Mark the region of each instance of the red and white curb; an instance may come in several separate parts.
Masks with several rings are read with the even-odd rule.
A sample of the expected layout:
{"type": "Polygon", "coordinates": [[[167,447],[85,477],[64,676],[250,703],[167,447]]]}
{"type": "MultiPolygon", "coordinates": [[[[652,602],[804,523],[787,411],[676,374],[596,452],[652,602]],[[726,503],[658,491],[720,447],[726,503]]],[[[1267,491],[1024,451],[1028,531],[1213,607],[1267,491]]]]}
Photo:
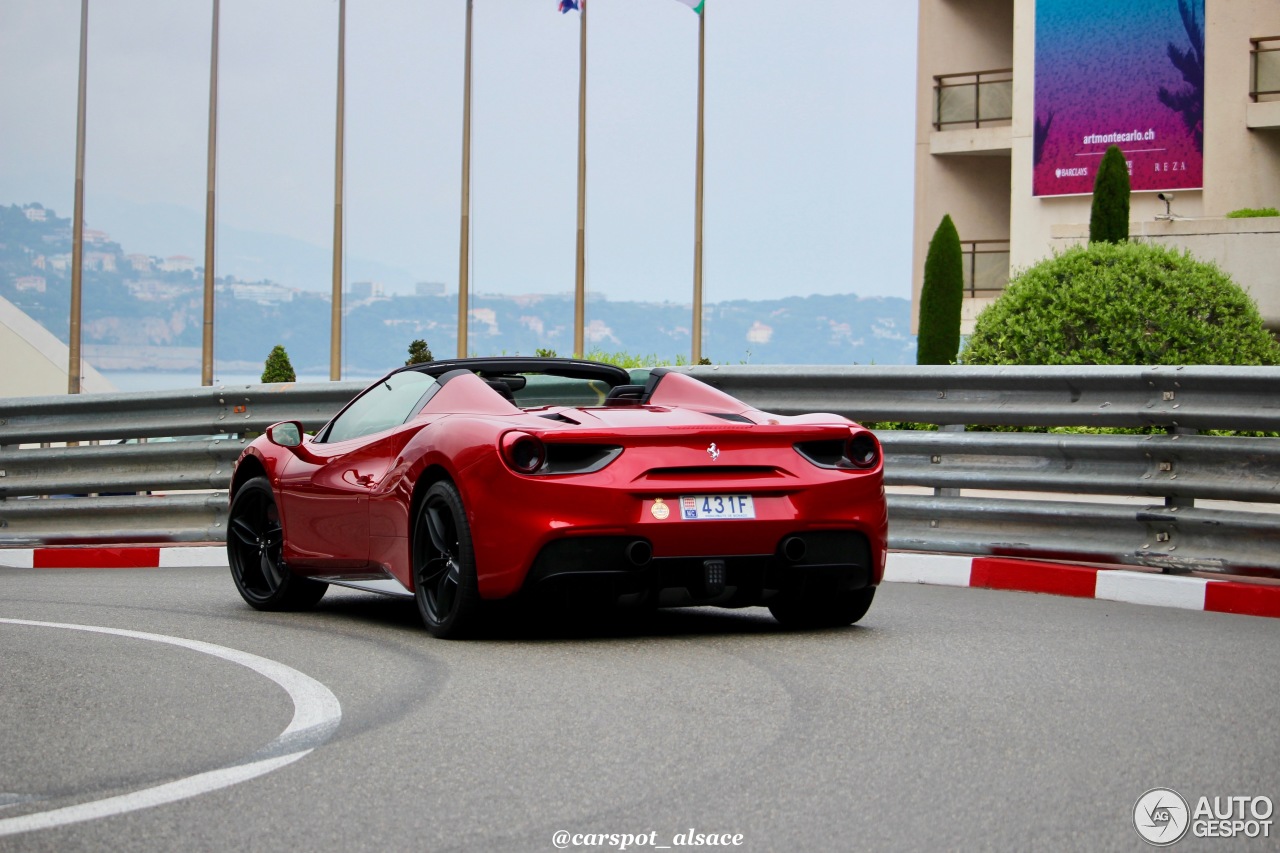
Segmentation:
{"type": "Polygon", "coordinates": [[[119,568],[165,568],[223,566],[228,565],[225,546],[95,546],[89,547],[69,546],[27,549],[0,549],[0,567],[49,569],[62,568],[85,568],[96,569],[119,568]]]}
{"type": "MultiPolygon", "coordinates": [[[[893,551],[888,557],[883,581],[893,583],[914,583],[1042,593],[1176,608],[1273,617],[1280,617],[1280,585],[1254,583],[996,557],[969,557],[893,551]]],[[[94,546],[21,549],[0,549],[0,567],[49,569],[64,568],[164,568],[227,566],[224,546],[94,546]]]]}
{"type": "Polygon", "coordinates": [[[894,552],[889,555],[884,577],[885,582],[917,583],[1042,593],[1186,609],[1274,617],[1280,617],[1280,586],[1134,571],[995,557],[969,557],[903,552],[894,552]]]}

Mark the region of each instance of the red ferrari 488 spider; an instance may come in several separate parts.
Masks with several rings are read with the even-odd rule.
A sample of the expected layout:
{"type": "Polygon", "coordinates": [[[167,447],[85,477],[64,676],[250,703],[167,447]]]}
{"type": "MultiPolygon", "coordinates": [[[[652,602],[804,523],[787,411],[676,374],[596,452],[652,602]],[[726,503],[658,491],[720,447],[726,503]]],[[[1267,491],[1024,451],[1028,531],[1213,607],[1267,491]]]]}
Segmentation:
{"type": "Polygon", "coordinates": [[[437,637],[462,637],[477,626],[489,601],[546,594],[559,601],[647,606],[767,606],[781,623],[799,626],[851,625],[865,614],[882,577],[887,543],[881,448],[873,433],[838,415],[779,416],[759,411],[680,371],[653,368],[643,385],[618,366],[568,359],[503,357],[439,361],[395,370],[356,397],[312,437],[296,421],[275,424],[246,448],[237,463],[230,492],[228,555],[234,581],[245,601],[260,610],[312,607],[331,583],[415,598],[426,627],[437,637]]]}

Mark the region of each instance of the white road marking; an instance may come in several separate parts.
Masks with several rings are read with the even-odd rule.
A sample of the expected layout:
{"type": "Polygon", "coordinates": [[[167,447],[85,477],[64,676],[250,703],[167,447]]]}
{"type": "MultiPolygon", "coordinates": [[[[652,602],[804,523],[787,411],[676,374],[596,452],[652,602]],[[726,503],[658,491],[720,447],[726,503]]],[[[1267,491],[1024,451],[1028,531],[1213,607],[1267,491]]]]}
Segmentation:
{"type": "Polygon", "coordinates": [[[164,635],[95,626],[0,618],[0,623],[72,630],[113,635],[174,645],[223,659],[246,667],[273,681],[288,693],[294,705],[294,714],[290,723],[272,742],[243,763],[202,773],[131,793],[61,808],[0,820],[0,836],[9,835],[121,814],[181,800],[233,785],[263,775],[300,759],[329,739],[341,721],[341,706],[335,695],[322,683],[292,668],[273,660],[215,644],[164,635]]]}

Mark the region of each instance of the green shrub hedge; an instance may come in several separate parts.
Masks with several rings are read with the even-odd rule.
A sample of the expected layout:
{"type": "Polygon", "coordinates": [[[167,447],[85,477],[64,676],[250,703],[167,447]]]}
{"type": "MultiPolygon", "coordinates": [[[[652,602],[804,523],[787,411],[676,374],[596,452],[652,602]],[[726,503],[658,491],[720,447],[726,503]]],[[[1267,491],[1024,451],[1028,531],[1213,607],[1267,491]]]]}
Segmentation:
{"type": "Polygon", "coordinates": [[[1269,207],[1265,208],[1243,208],[1231,211],[1226,214],[1226,218],[1250,218],[1273,217],[1280,216],[1280,210],[1274,207],[1269,207]]]}
{"type": "Polygon", "coordinates": [[[1094,364],[1168,365],[1272,365],[1280,363],[1280,346],[1264,326],[1253,300],[1220,269],[1181,252],[1151,243],[1100,243],[1074,248],[1024,270],[1011,280],[1004,294],[981,313],[960,357],[965,364],[1085,365],[1094,364]]]}

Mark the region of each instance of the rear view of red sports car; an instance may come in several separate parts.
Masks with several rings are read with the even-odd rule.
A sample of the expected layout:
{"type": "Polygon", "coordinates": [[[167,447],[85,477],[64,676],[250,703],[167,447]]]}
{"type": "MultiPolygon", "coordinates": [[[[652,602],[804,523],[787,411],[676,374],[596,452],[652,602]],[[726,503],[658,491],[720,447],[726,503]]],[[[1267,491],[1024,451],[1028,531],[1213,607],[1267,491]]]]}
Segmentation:
{"type": "Polygon", "coordinates": [[[244,600],[261,611],[314,606],[330,583],[415,598],[426,627],[437,637],[463,637],[479,625],[490,601],[542,597],[575,605],[767,607],[784,625],[817,627],[852,624],[866,614],[882,576],[886,549],[886,514],[880,445],[871,432],[838,415],[779,416],[759,411],[678,370],[654,369],[640,385],[622,368],[587,361],[539,358],[471,358],[408,366],[373,383],[312,437],[296,422],[277,423],[247,447],[237,464],[231,488],[228,553],[232,575],[244,600]]]}

